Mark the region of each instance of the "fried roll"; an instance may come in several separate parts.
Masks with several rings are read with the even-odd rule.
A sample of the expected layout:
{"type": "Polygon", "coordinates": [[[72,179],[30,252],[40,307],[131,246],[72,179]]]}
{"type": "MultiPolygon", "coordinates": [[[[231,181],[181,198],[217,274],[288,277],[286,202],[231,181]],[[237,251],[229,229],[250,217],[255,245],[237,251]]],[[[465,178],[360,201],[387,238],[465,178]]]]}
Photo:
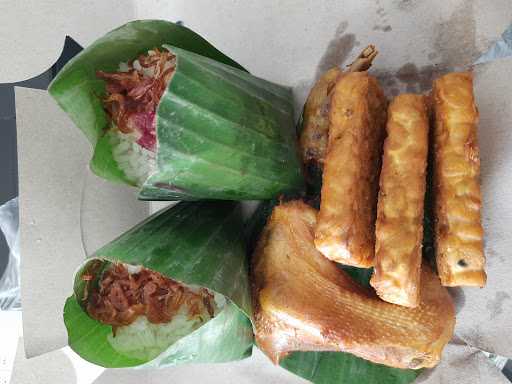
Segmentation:
{"type": "Polygon", "coordinates": [[[379,299],[373,291],[357,284],[347,273],[325,258],[316,249],[313,242],[313,231],[316,221],[316,210],[296,200],[276,207],[260,238],[253,259],[252,277],[256,340],[260,349],[276,363],[292,351],[345,351],[373,362],[400,368],[411,368],[432,367],[439,362],[443,348],[452,337],[455,321],[454,307],[447,289],[441,285],[439,279],[427,265],[422,268],[420,305],[413,309],[387,303],[379,299]]]}
{"type": "Polygon", "coordinates": [[[329,122],[328,117],[329,92],[335,84],[337,77],[343,72],[337,66],[325,72],[311,90],[304,108],[304,115],[303,130],[300,137],[300,147],[304,163],[314,162],[319,164],[323,164],[327,146],[329,122]]]}
{"type": "Polygon", "coordinates": [[[369,45],[360,54],[353,63],[348,66],[348,70],[344,73],[340,68],[335,67],[325,72],[311,90],[305,104],[303,118],[304,116],[303,129],[300,139],[300,147],[304,163],[320,167],[323,165],[325,155],[327,148],[329,123],[328,114],[328,109],[330,97],[330,93],[336,82],[338,76],[351,72],[365,71],[369,69],[378,52],[373,45],[369,45]]]}
{"type": "Polygon", "coordinates": [[[480,166],[479,149],[477,139],[478,110],[475,104],[473,92],[472,73],[450,73],[436,80],[433,87],[433,105],[435,113],[435,125],[434,134],[435,156],[434,182],[436,223],[435,227],[436,237],[436,257],[438,272],[444,286],[484,286],[486,282],[485,259],[483,248],[483,229],[481,223],[481,195],[479,182],[480,166]]]}
{"type": "Polygon", "coordinates": [[[383,138],[385,133],[387,101],[376,79],[365,72],[355,72],[340,77],[334,88],[329,109],[329,136],[327,154],[325,159],[319,218],[315,233],[315,243],[318,250],[328,258],[339,263],[361,267],[372,266],[374,259],[376,204],[383,138]]]}
{"type": "Polygon", "coordinates": [[[414,308],[419,305],[420,295],[420,281],[421,251],[423,236],[423,211],[426,181],[426,169],[428,149],[428,134],[429,122],[427,107],[424,96],[409,94],[397,96],[388,108],[387,136],[385,140],[378,201],[376,229],[375,267],[371,282],[377,293],[384,301],[414,308]]]}

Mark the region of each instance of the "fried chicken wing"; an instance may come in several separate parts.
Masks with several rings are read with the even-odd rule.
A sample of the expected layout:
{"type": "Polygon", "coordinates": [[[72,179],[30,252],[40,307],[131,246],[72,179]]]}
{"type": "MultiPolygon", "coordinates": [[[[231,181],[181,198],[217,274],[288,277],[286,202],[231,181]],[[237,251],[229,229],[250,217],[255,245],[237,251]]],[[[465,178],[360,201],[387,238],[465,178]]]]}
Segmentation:
{"type": "Polygon", "coordinates": [[[434,81],[433,92],[433,103],[435,114],[434,142],[435,146],[435,162],[434,178],[436,229],[436,258],[438,271],[442,284],[448,286],[484,286],[486,282],[485,259],[483,248],[483,231],[481,223],[481,195],[479,182],[480,162],[477,134],[478,112],[475,102],[473,92],[472,74],[464,72],[462,73],[450,73],[434,81]]]}
{"type": "Polygon", "coordinates": [[[420,305],[413,309],[387,303],[379,299],[373,291],[357,284],[342,270],[321,255],[316,249],[313,242],[313,230],[316,223],[316,210],[296,200],[276,207],[260,238],[253,259],[252,280],[255,317],[256,341],[261,349],[276,363],[291,351],[345,351],[374,362],[401,368],[411,368],[432,367],[438,363],[443,349],[452,336],[455,321],[453,304],[446,288],[442,287],[438,278],[427,265],[422,268],[420,305]]]}
{"type": "Polygon", "coordinates": [[[339,77],[332,94],[329,109],[329,136],[327,152],[324,167],[320,209],[315,235],[315,243],[318,250],[328,258],[339,263],[361,267],[372,266],[374,259],[376,205],[382,147],[385,131],[387,101],[376,79],[365,72],[355,72],[339,77]]]}
{"type": "Polygon", "coordinates": [[[403,94],[394,99],[388,108],[387,136],[385,140],[378,201],[376,229],[375,267],[371,282],[377,293],[384,301],[414,308],[419,305],[420,295],[420,283],[421,251],[423,236],[423,210],[425,194],[429,120],[427,107],[424,96],[409,94],[403,94]]]}

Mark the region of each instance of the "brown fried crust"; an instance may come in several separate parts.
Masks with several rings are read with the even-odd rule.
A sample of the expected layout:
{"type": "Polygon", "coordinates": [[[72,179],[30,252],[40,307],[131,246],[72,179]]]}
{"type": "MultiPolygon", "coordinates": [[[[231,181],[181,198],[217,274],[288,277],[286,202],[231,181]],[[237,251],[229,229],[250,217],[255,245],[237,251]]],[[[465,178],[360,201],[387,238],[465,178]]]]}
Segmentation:
{"type": "Polygon", "coordinates": [[[315,243],[319,251],[330,259],[340,263],[361,267],[373,266],[374,259],[376,204],[382,147],[385,131],[387,101],[376,79],[365,72],[353,72],[339,77],[332,94],[329,110],[329,136],[327,153],[324,168],[320,210],[315,236],[315,243]]]}
{"type": "Polygon", "coordinates": [[[306,163],[313,161],[317,162],[321,164],[323,163],[327,146],[328,132],[328,109],[329,99],[328,95],[335,83],[338,76],[342,71],[336,67],[326,71],[311,90],[304,108],[304,115],[303,130],[300,137],[300,147],[302,154],[303,161],[306,163]]]}
{"type": "Polygon", "coordinates": [[[371,282],[377,293],[383,300],[393,303],[410,307],[418,307],[420,296],[419,292],[420,284],[421,252],[423,236],[423,212],[426,178],[426,165],[427,161],[429,118],[424,96],[409,94],[403,94],[394,99],[388,108],[387,136],[385,140],[378,201],[376,229],[375,267],[371,282]]]}
{"type": "Polygon", "coordinates": [[[486,282],[485,259],[483,248],[483,231],[481,223],[481,194],[479,181],[480,167],[479,147],[477,141],[477,133],[478,113],[473,94],[472,74],[467,72],[448,74],[434,81],[433,92],[433,104],[435,115],[434,139],[435,153],[434,182],[436,225],[436,258],[438,271],[442,284],[448,286],[484,286],[486,282]]]}
{"type": "Polygon", "coordinates": [[[368,45],[348,67],[347,71],[343,71],[337,67],[332,68],[323,74],[311,90],[305,104],[303,118],[304,116],[303,128],[300,139],[300,148],[304,163],[319,167],[323,165],[325,154],[327,149],[328,133],[328,108],[331,90],[334,86],[339,75],[343,73],[367,71],[371,66],[373,61],[378,53],[374,45],[368,45]]]}
{"type": "Polygon", "coordinates": [[[420,305],[413,309],[387,303],[379,299],[374,292],[357,284],[342,270],[321,255],[316,249],[313,242],[313,230],[316,220],[316,211],[302,202],[295,201],[276,207],[260,238],[253,259],[252,276],[256,339],[259,348],[276,363],[291,351],[345,351],[374,362],[401,368],[432,367],[439,362],[443,348],[452,336],[455,322],[454,307],[447,289],[442,287],[438,278],[428,266],[422,267],[420,305]]]}

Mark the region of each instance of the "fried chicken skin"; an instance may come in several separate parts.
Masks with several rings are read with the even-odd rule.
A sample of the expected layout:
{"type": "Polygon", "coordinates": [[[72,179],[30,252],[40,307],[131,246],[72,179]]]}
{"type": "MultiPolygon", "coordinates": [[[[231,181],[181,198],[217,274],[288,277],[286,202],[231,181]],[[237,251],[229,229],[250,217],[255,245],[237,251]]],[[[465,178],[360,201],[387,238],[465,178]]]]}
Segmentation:
{"type": "Polygon", "coordinates": [[[319,253],[313,242],[317,211],[298,200],[277,206],[261,235],[253,257],[252,277],[256,340],[259,347],[276,364],[291,351],[344,351],[374,362],[400,368],[412,368],[433,367],[439,362],[443,348],[452,336],[455,322],[454,307],[447,289],[441,286],[438,278],[428,266],[422,267],[420,305],[414,309],[387,303],[378,298],[372,290],[362,287],[351,279],[349,275],[319,253]]]}

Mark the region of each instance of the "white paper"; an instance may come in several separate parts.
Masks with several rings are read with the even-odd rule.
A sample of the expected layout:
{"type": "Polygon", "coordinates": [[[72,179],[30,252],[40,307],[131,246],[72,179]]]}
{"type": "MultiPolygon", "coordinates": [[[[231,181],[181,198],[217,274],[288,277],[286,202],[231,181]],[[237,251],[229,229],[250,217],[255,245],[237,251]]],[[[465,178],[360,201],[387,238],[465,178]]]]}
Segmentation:
{"type": "Polygon", "coordinates": [[[104,369],[89,363],[82,359],[67,347],[29,359],[26,358],[22,338],[19,341],[15,359],[14,367],[11,378],[10,384],[90,384],[100,376],[104,371],[104,369]]]}
{"type": "Polygon", "coordinates": [[[68,342],[61,314],[64,302],[71,289],[72,275],[78,264],[85,256],[82,246],[80,223],[80,209],[85,170],[90,156],[90,147],[84,136],[75,129],[71,129],[71,122],[44,91],[16,88],[16,98],[20,208],[20,246],[22,277],[21,284],[24,332],[27,341],[25,348],[28,358],[63,346],[68,342]]]}
{"type": "Polygon", "coordinates": [[[512,239],[510,230],[512,223],[512,192],[510,187],[512,178],[512,108],[512,83],[506,79],[512,68],[512,59],[504,59],[478,66],[475,70],[475,92],[480,114],[479,134],[481,157],[481,173],[483,204],[483,221],[485,237],[485,252],[487,259],[486,271],[488,276],[487,285],[483,289],[475,288],[458,289],[457,299],[461,307],[457,315],[456,334],[470,345],[497,354],[512,358],[512,288],[510,281],[512,274],[512,259],[509,255],[512,244],[512,239]]]}
{"type": "Polygon", "coordinates": [[[150,204],[136,201],[134,189],[108,183],[89,173],[88,164],[92,153],[90,144],[48,94],[44,91],[16,88],[16,100],[19,164],[20,218],[20,243],[22,278],[21,282],[25,351],[29,358],[63,347],[67,344],[67,335],[62,318],[62,313],[65,300],[72,292],[73,273],[86,257],[85,244],[89,253],[117,236],[148,215],[150,204]]]}
{"type": "Polygon", "coordinates": [[[135,18],[134,9],[134,1],[126,0],[93,0],[85,2],[79,1],[55,0],[2,0],[0,4],[0,47],[3,53],[0,59],[0,83],[16,82],[32,78],[44,72],[56,62],[62,50],[65,36],[70,34],[80,45],[88,45],[100,36],[126,22],[135,18]]]}
{"type": "MultiPolygon", "coordinates": [[[[110,369],[104,370],[82,360],[68,348],[52,352],[30,359],[25,359],[22,342],[20,343],[15,363],[11,384],[101,384],[138,384],[142,383],[153,384],[187,384],[191,383],[214,384],[304,384],[309,382],[285,370],[271,365],[270,361],[259,351],[255,349],[253,358],[237,362],[220,364],[201,364],[180,366],[153,371],[136,369],[110,369]]],[[[417,379],[417,384],[442,384],[449,383],[478,384],[505,384],[510,383],[490,362],[482,353],[468,346],[450,344],[445,351],[450,357],[443,360],[435,370],[425,370],[417,379]]]]}

